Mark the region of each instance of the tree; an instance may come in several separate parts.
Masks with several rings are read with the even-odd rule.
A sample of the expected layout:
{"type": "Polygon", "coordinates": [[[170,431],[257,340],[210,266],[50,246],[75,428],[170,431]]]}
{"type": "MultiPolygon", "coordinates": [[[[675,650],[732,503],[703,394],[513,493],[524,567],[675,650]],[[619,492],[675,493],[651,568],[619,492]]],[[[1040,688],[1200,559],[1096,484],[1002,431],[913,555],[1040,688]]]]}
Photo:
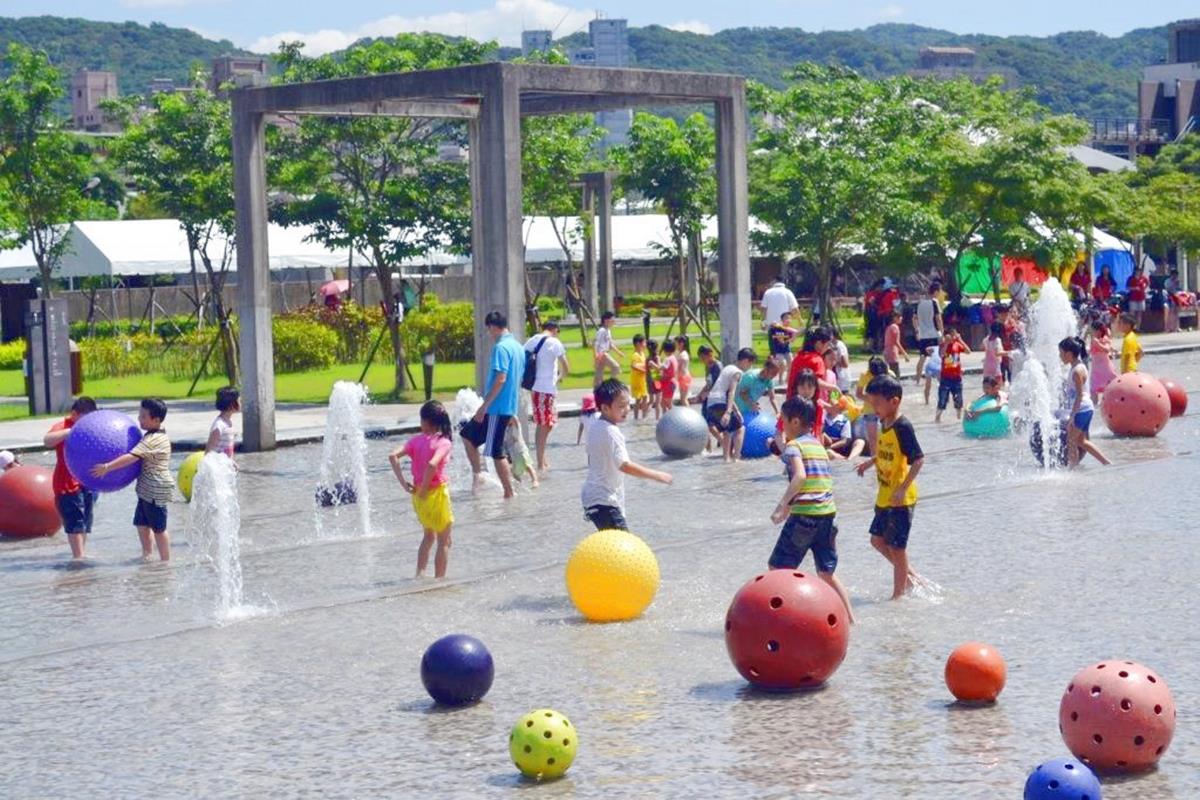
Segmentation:
{"type": "Polygon", "coordinates": [[[229,102],[205,89],[202,73],[193,74],[193,86],[188,93],[158,93],[145,101],[133,96],[109,107],[125,124],[125,130],[112,149],[115,157],[142,192],[143,203],[179,220],[187,238],[197,313],[202,313],[204,304],[199,288],[197,259],[207,277],[207,303],[218,326],[226,376],[233,385],[239,382],[238,354],[231,322],[232,310],[225,305],[222,292],[233,259],[235,226],[229,102]]]}
{"type": "MultiPolygon", "coordinates": [[[[466,164],[438,159],[439,144],[466,140],[462,124],[450,121],[378,117],[302,117],[293,130],[275,132],[271,139],[271,181],[292,197],[272,208],[273,217],[284,224],[312,224],[315,239],[332,248],[353,248],[369,255],[385,299],[394,297],[391,275],[403,260],[421,258],[434,248],[450,247],[464,251],[469,248],[470,212],[469,179],[466,164]]],[[[483,61],[494,51],[494,45],[430,35],[406,34],[353,47],[335,57],[304,58],[299,44],[283,44],[277,57],[284,83],[441,68],[483,61]]],[[[394,389],[397,394],[408,387],[398,319],[389,313],[387,322],[396,359],[394,389]]]]}
{"type": "Polygon", "coordinates": [[[54,110],[55,104],[63,94],[61,73],[50,64],[46,54],[14,43],[9,45],[0,73],[7,74],[0,82],[0,247],[18,247],[29,243],[38,267],[40,283],[48,297],[52,290],[52,277],[69,245],[67,236],[71,222],[85,216],[92,205],[86,196],[91,165],[89,156],[65,130],[54,110]]]}
{"type": "Polygon", "coordinates": [[[715,157],[715,135],[710,124],[702,114],[696,113],[680,124],[673,119],[638,112],[634,117],[628,136],[628,144],[612,151],[612,160],[622,172],[618,181],[626,192],[636,192],[662,209],[667,216],[677,268],[680,331],[686,333],[688,285],[685,262],[689,248],[697,260],[702,258],[700,240],[705,216],[714,212],[716,198],[715,157]]]}

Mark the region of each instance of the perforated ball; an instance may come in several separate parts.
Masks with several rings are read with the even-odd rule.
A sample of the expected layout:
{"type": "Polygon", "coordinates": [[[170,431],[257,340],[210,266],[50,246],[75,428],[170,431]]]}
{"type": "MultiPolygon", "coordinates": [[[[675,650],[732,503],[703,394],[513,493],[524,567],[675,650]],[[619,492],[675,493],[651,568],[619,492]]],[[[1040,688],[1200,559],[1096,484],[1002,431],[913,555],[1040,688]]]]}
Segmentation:
{"type": "Polygon", "coordinates": [[[524,776],[538,780],[558,778],[569,769],[576,756],[578,745],[577,732],[568,719],[560,713],[551,709],[538,709],[523,716],[512,729],[509,742],[510,754],[514,763],[524,776]]]}
{"type": "Polygon", "coordinates": [[[743,458],[763,458],[770,455],[769,442],[774,436],[776,432],[776,422],[774,417],[766,413],[759,413],[745,419],[745,428],[741,454],[743,458]]]}
{"type": "Polygon", "coordinates": [[[1102,787],[1096,776],[1087,766],[1072,758],[1058,758],[1041,764],[1030,773],[1026,782],[1023,796],[1024,800],[1102,800],[1102,787]]]}
{"type": "Polygon", "coordinates": [[[1185,388],[1174,381],[1170,379],[1160,379],[1162,384],[1167,393],[1171,409],[1170,415],[1172,418],[1182,416],[1186,413],[1188,402],[1188,396],[1185,388]]]}
{"type": "Polygon", "coordinates": [[[663,454],[675,458],[681,458],[697,455],[703,451],[709,436],[707,423],[699,413],[689,407],[677,406],[663,415],[656,425],[656,440],[663,454]]]}
{"type": "Polygon", "coordinates": [[[1154,436],[1164,428],[1171,416],[1171,405],[1166,388],[1150,374],[1135,372],[1121,375],[1108,384],[1104,391],[1101,412],[1107,426],[1116,436],[1128,436],[1145,437],[1154,436]]]}
{"type": "Polygon", "coordinates": [[[1168,748],[1174,733],[1176,717],[1175,704],[1166,682],[1154,671],[1136,662],[1111,660],[1097,663],[1077,672],[1060,701],[1059,726],[1066,746],[1075,756],[1094,769],[1106,772],[1134,772],[1147,769],[1155,765],[1168,748]]]}
{"type": "Polygon", "coordinates": [[[566,585],[571,600],[585,618],[598,622],[621,621],[636,618],[651,604],[658,588],[660,576],[657,560],[653,552],[645,542],[634,534],[621,530],[602,530],[589,535],[574,548],[566,567],[566,585]]]}

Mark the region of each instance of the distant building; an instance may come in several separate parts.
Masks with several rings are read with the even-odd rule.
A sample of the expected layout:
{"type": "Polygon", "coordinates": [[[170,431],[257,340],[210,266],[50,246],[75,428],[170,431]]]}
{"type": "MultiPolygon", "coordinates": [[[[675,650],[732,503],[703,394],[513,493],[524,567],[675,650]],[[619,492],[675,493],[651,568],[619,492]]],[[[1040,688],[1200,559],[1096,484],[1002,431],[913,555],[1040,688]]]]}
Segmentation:
{"type": "Polygon", "coordinates": [[[91,132],[111,132],[119,130],[118,126],[107,119],[100,106],[103,101],[117,99],[119,95],[116,74],[112,72],[81,69],[73,75],[71,84],[72,118],[74,129],[91,132]]]}
{"type": "Polygon", "coordinates": [[[1013,88],[1018,84],[1016,72],[1010,68],[994,67],[981,67],[977,65],[977,52],[970,47],[928,46],[919,50],[917,68],[909,71],[909,75],[915,77],[948,80],[965,77],[979,84],[996,76],[1003,78],[1005,88],[1013,88]]]}
{"type": "Polygon", "coordinates": [[[151,80],[147,88],[147,96],[151,96],[162,93],[171,93],[176,90],[176,86],[174,80],[169,78],[156,78],[151,80]]]}
{"type": "Polygon", "coordinates": [[[918,68],[925,70],[952,69],[974,69],[976,61],[976,53],[973,49],[966,47],[937,47],[931,46],[921,48],[918,57],[918,68]]]}
{"type": "Polygon", "coordinates": [[[209,87],[212,92],[219,92],[221,87],[228,83],[265,83],[267,78],[267,59],[259,57],[246,57],[227,55],[213,59],[209,87]]]}
{"type": "Polygon", "coordinates": [[[526,57],[534,53],[541,52],[546,52],[551,49],[552,41],[552,32],[548,30],[528,30],[522,32],[521,45],[522,55],[526,57]]]}
{"type": "MultiPolygon", "coordinates": [[[[573,50],[569,55],[571,63],[576,66],[611,68],[624,68],[630,65],[630,52],[628,38],[628,25],[626,19],[610,19],[596,18],[589,23],[589,46],[573,50]]],[[[628,109],[600,112],[595,115],[596,123],[608,131],[600,144],[605,148],[625,144],[628,140],[628,133],[632,123],[632,110],[628,109]]]]}

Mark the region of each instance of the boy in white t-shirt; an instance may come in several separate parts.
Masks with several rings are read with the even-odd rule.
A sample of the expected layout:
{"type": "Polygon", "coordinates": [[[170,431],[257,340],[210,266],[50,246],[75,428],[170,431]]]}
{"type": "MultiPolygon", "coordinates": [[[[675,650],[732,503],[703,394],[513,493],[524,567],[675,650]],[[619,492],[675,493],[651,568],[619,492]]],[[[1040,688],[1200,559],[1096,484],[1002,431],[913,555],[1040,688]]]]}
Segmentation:
{"type": "Polygon", "coordinates": [[[581,490],[581,500],[585,517],[595,525],[598,530],[615,529],[628,530],[624,512],[625,503],[624,478],[626,474],[670,485],[673,479],[671,475],[633,462],[629,459],[624,436],[618,427],[628,415],[630,404],[630,395],[626,386],[616,379],[607,379],[595,389],[594,398],[600,414],[585,428],[588,462],[588,473],[581,490]]]}
{"type": "Polygon", "coordinates": [[[615,323],[615,314],[611,311],[606,311],[602,314],[600,327],[596,331],[593,344],[593,350],[595,362],[594,387],[598,387],[604,379],[606,369],[610,379],[616,379],[621,370],[618,362],[614,359],[613,354],[623,359],[623,352],[615,345],[611,331],[615,323]]]}

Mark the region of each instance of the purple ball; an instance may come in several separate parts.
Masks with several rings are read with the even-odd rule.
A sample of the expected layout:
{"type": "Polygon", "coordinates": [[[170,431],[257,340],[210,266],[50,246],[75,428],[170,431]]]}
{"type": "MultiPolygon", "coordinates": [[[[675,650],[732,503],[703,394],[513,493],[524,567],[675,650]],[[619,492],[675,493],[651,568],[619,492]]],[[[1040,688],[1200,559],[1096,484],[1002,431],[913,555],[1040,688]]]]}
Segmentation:
{"type": "Polygon", "coordinates": [[[119,490],[136,480],[141,470],[140,460],[126,467],[112,471],[99,478],[93,476],[90,471],[99,464],[108,462],[130,451],[141,440],[141,433],[136,423],[125,414],[110,410],[98,410],[82,416],[75,424],[66,442],[65,450],[67,467],[77,480],[90,490],[101,492],[111,492],[119,490]]]}

